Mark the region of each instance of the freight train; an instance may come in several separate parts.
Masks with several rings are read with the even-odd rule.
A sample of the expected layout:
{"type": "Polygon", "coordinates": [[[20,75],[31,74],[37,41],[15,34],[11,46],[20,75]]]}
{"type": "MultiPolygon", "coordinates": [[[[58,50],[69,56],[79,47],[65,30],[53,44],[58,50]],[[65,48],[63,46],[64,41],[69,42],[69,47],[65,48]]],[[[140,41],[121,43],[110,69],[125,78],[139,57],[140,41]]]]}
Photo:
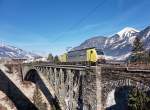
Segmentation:
{"type": "Polygon", "coordinates": [[[79,50],[77,50],[69,51],[68,53],[64,53],[64,54],[59,56],[59,59],[61,63],[68,64],[66,63],[73,64],[80,64],[85,65],[89,64],[89,63],[93,65],[93,64],[100,63],[105,63],[105,60],[103,51],[100,49],[98,49],[94,47],[90,48],[87,48],[79,50]]]}

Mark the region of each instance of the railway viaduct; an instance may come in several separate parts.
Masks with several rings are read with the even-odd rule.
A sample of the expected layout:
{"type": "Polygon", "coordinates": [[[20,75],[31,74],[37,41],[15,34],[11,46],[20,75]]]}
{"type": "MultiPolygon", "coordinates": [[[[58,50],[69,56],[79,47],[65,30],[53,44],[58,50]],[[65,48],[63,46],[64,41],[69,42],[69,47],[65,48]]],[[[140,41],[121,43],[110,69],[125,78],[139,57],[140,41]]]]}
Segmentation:
{"type": "Polygon", "coordinates": [[[23,79],[26,80],[31,81],[37,84],[38,86],[46,96],[49,103],[55,105],[58,109],[65,110],[101,110],[120,107],[124,108],[125,103],[121,103],[126,101],[127,97],[126,93],[128,92],[128,88],[133,87],[139,88],[143,91],[149,91],[150,89],[150,71],[148,68],[147,70],[143,69],[129,68],[125,66],[120,66],[102,65],[90,67],[83,66],[55,65],[24,65],[22,68],[23,79]]]}

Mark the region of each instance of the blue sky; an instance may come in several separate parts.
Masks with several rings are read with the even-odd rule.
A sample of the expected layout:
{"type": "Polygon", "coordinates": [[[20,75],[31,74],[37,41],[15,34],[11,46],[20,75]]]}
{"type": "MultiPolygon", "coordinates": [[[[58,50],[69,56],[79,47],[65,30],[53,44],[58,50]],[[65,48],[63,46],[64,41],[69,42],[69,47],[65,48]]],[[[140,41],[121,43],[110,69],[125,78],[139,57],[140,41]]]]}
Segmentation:
{"type": "Polygon", "coordinates": [[[65,52],[67,47],[73,47],[78,45],[88,38],[99,35],[108,36],[112,35],[120,30],[125,27],[132,27],[140,30],[144,28],[150,24],[150,0],[0,0],[0,40],[2,41],[29,51],[45,55],[45,54],[49,53],[58,54],[65,52]]]}

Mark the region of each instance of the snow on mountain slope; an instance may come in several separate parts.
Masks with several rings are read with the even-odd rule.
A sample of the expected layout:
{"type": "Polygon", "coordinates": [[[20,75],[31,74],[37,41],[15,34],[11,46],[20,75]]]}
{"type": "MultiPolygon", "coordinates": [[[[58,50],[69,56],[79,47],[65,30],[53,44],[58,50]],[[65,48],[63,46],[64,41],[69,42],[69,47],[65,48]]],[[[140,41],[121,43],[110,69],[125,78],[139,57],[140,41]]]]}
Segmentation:
{"type": "Polygon", "coordinates": [[[125,28],[113,36],[109,38],[108,37],[107,43],[105,47],[103,49],[106,55],[111,56],[113,56],[116,60],[115,56],[116,57],[119,59],[124,58],[121,56],[126,56],[130,54],[128,54],[132,49],[132,45],[134,40],[136,36],[139,31],[135,30],[137,29],[126,27],[128,28],[125,28]]]}
{"type": "Polygon", "coordinates": [[[135,29],[130,27],[127,27],[123,29],[117,33],[120,37],[121,38],[133,36],[131,35],[137,32],[139,32],[139,31],[135,29]]]}
{"type": "Polygon", "coordinates": [[[150,49],[150,26],[141,31],[138,30],[130,27],[127,27],[118,32],[112,36],[110,37],[96,37],[89,39],[84,42],[79,46],[74,48],[75,49],[82,49],[84,46],[84,48],[88,47],[92,47],[101,48],[104,52],[106,56],[106,58],[111,59],[122,60],[126,58],[130,55],[135,37],[138,37],[142,39],[144,43],[144,45],[146,49],[150,49]]]}
{"type": "Polygon", "coordinates": [[[30,52],[27,52],[21,49],[17,48],[13,46],[8,45],[4,44],[6,45],[2,44],[0,44],[0,58],[5,58],[3,57],[8,58],[27,58],[28,59],[40,57],[40,56],[30,52]]]}

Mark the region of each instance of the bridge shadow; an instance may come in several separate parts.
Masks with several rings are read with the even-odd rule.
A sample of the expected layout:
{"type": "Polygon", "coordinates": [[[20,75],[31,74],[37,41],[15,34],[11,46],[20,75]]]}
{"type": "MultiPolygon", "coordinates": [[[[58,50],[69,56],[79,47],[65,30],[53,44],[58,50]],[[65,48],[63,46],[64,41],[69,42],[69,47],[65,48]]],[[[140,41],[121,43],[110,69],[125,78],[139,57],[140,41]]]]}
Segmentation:
{"type": "Polygon", "coordinates": [[[16,87],[16,85],[6,76],[4,72],[0,70],[0,90],[4,92],[9,98],[9,100],[10,98],[18,110],[38,110],[32,102],[20,91],[18,87],[16,87]]]}
{"type": "Polygon", "coordinates": [[[38,74],[38,73],[35,69],[31,69],[33,70],[28,71],[26,76],[25,76],[24,80],[30,81],[36,84],[43,93],[47,99],[49,103],[52,107],[53,108],[55,108],[57,110],[61,110],[60,105],[59,107],[59,102],[56,96],[55,97],[54,99],[53,97],[49,90],[44,83],[38,74]]]}
{"type": "Polygon", "coordinates": [[[128,94],[131,89],[131,87],[127,86],[122,86],[124,87],[119,87],[115,89],[115,93],[114,94],[116,104],[110,107],[106,108],[106,110],[128,110],[128,94]]]}

